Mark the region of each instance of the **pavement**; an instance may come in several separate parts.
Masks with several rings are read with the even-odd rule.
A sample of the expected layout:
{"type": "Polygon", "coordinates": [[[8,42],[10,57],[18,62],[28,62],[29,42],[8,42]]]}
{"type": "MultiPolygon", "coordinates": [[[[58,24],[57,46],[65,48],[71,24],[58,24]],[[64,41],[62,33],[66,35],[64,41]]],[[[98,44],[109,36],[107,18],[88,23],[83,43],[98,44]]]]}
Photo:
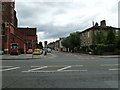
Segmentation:
{"type": "Polygon", "coordinates": [[[0,59],[5,60],[25,60],[38,59],[49,57],[53,56],[51,55],[53,54],[49,53],[46,55],[42,54],[40,55],[26,54],[15,55],[5,54],[0,56],[0,59]]]}
{"type": "MultiPolygon", "coordinates": [[[[55,55],[51,53],[47,53],[47,55],[42,54],[40,55],[24,54],[18,55],[12,55],[8,54],[0,55],[0,59],[5,60],[25,60],[38,59],[42,59],[47,57],[52,58],[56,57],[55,56],[55,55]]],[[[91,57],[104,58],[119,58],[120,56],[120,55],[93,55],[85,54],[77,53],[73,53],[71,54],[75,54],[79,56],[86,56],[91,57]]]]}
{"type": "Polygon", "coordinates": [[[120,58],[120,55],[95,55],[83,54],[79,54],[83,56],[88,56],[101,58],[120,58]]]}
{"type": "Polygon", "coordinates": [[[104,58],[120,58],[120,55],[101,55],[100,57],[100,55],[97,57],[104,58]]]}
{"type": "MultiPolygon", "coordinates": [[[[72,53],[70,54],[74,54],[82,56],[94,57],[103,58],[120,58],[120,55],[94,55],[90,54],[92,55],[88,54],[78,53],[72,53]]],[[[66,51],[65,53],[67,53],[66,51]]],[[[70,52],[69,51],[69,53],[70,53],[70,52]]]]}

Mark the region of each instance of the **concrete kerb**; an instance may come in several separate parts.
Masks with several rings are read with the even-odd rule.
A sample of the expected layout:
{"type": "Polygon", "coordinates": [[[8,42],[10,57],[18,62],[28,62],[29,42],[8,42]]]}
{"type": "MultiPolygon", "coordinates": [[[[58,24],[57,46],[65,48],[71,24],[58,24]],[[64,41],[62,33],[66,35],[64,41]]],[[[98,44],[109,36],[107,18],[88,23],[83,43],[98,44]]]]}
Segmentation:
{"type": "Polygon", "coordinates": [[[77,55],[90,57],[103,58],[120,58],[120,55],[93,55],[80,53],[74,53],[77,55]]]}
{"type": "Polygon", "coordinates": [[[16,55],[12,55],[6,54],[8,55],[2,55],[2,60],[28,60],[37,59],[41,59],[47,57],[49,57],[53,54],[48,54],[44,56],[43,54],[41,55],[33,55],[32,57],[32,54],[26,54],[16,55]]]}

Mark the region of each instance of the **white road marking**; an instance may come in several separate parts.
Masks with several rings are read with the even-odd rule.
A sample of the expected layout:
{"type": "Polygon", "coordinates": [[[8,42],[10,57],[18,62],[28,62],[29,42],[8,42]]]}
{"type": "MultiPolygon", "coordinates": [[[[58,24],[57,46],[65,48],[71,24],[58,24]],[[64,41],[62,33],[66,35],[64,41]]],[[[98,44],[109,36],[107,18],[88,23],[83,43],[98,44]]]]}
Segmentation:
{"type": "Polygon", "coordinates": [[[57,70],[57,71],[61,71],[72,67],[70,66],[69,66],[62,68],[57,70]]]}
{"type": "MultiPolygon", "coordinates": [[[[58,72],[56,71],[29,71],[32,72],[36,72],[34,73],[41,72],[58,72]]],[[[21,71],[24,72],[29,72],[27,71],[21,71]]]]}
{"type": "Polygon", "coordinates": [[[62,70],[65,71],[89,71],[87,70],[62,70]]]}
{"type": "MultiPolygon", "coordinates": [[[[67,68],[68,65],[55,65],[53,66],[47,66],[50,67],[65,67],[66,66],[67,68]]],[[[82,67],[84,65],[70,65],[71,66],[75,66],[80,67],[78,66],[82,67]]],[[[33,67],[43,67],[41,66],[30,66],[33,67]]]]}
{"type": "MultiPolygon", "coordinates": [[[[87,70],[63,70],[61,71],[60,72],[80,72],[89,71],[87,70]]],[[[37,73],[42,72],[46,72],[50,73],[55,72],[59,72],[59,71],[52,70],[50,71],[30,71],[35,73],[39,72],[37,73]]],[[[22,71],[25,72],[29,72],[27,71],[22,71]]]]}
{"type": "Polygon", "coordinates": [[[103,64],[101,65],[99,66],[116,66],[120,65],[120,64],[103,64]]]}
{"type": "Polygon", "coordinates": [[[108,69],[111,71],[115,71],[118,70],[116,71],[120,70],[120,69],[116,68],[117,69],[108,69]]]}
{"type": "Polygon", "coordinates": [[[40,70],[46,68],[48,68],[48,66],[43,66],[43,67],[31,69],[27,71],[21,71],[24,72],[31,72],[35,70],[40,70]]]}
{"type": "Polygon", "coordinates": [[[21,67],[13,67],[15,68],[11,68],[0,70],[1,71],[8,71],[20,68],[21,67]]]}

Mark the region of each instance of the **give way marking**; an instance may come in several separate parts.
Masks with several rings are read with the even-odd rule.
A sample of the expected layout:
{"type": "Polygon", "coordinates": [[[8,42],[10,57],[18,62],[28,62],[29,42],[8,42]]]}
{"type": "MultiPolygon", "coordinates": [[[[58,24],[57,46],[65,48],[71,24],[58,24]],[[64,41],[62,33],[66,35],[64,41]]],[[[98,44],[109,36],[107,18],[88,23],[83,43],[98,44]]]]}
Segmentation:
{"type": "Polygon", "coordinates": [[[7,68],[5,69],[1,69],[0,71],[8,71],[20,68],[20,67],[8,66],[0,66],[0,67],[7,68]]]}

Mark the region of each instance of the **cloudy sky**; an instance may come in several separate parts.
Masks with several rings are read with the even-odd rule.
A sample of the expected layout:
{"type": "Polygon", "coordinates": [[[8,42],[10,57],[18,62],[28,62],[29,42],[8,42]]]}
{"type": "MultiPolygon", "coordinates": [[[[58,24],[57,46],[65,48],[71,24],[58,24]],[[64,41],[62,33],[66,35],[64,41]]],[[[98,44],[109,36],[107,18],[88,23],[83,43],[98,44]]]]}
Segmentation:
{"type": "Polygon", "coordinates": [[[110,26],[118,27],[118,1],[120,0],[16,0],[16,8],[18,20],[19,27],[33,27],[37,28],[38,41],[42,41],[42,42],[46,40],[49,42],[54,41],[60,38],[60,37],[64,37],[68,36],[71,32],[82,31],[92,26],[92,21],[100,23],[101,20],[106,20],[106,24],[110,26]]]}

